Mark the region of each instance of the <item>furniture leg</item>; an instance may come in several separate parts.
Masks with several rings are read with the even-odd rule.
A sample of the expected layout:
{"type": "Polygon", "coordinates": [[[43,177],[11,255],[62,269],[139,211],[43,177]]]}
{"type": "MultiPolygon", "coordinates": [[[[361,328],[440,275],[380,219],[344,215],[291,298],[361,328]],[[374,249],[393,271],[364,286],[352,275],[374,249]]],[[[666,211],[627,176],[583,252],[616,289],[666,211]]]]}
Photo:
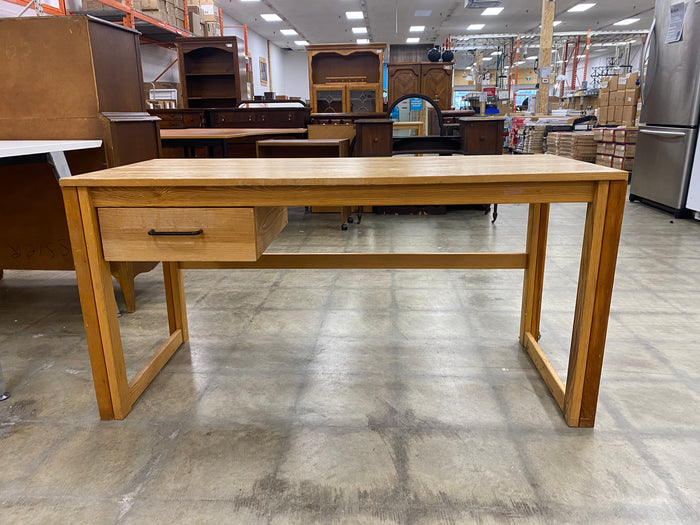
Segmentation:
{"type": "Polygon", "coordinates": [[[77,239],[78,245],[73,244],[75,228],[70,228],[74,257],[77,261],[76,253],[82,261],[76,265],[81,303],[84,309],[89,298],[93,300],[93,304],[88,304],[88,317],[84,314],[87,338],[92,362],[97,362],[100,382],[96,382],[96,392],[99,404],[106,396],[111,399],[112,418],[101,406],[100,414],[103,419],[123,419],[130,411],[129,391],[111,275],[109,265],[103,257],[96,209],[92,205],[87,188],[77,188],[77,209],[69,211],[70,205],[66,207],[72,221],[81,220],[75,215],[82,217],[82,239],[77,239]]]}
{"type": "Polygon", "coordinates": [[[135,294],[134,277],[135,279],[133,264],[130,262],[116,262],[111,264],[112,268],[112,272],[115,276],[119,284],[125,303],[127,312],[132,313],[135,311],[135,294]]]}
{"type": "Polygon", "coordinates": [[[341,230],[347,230],[348,227],[347,224],[352,222],[352,207],[348,206],[342,206],[340,211],[341,225],[341,230]]]}
{"type": "Polygon", "coordinates": [[[163,262],[163,269],[167,311],[170,333],[175,333],[178,329],[182,331],[182,343],[188,341],[188,331],[184,285],[181,267],[178,262],[163,262]]]}
{"type": "Polygon", "coordinates": [[[5,390],[5,384],[1,366],[0,367],[0,401],[4,401],[10,397],[10,393],[6,391],[5,390]]]}
{"type": "Polygon", "coordinates": [[[492,223],[496,223],[495,222],[498,216],[498,204],[494,202],[493,207],[492,223]]]}
{"type": "Polygon", "coordinates": [[[527,266],[524,273],[523,296],[521,313],[520,344],[526,348],[528,342],[526,334],[530,333],[539,341],[539,331],[544,273],[549,211],[549,204],[529,204],[526,254],[528,258],[527,266]]]}
{"type": "Polygon", "coordinates": [[[576,427],[590,427],[594,425],[613,282],[627,185],[625,181],[598,182],[594,200],[588,205],[582,252],[577,296],[565,396],[564,416],[568,425],[576,427]]]}

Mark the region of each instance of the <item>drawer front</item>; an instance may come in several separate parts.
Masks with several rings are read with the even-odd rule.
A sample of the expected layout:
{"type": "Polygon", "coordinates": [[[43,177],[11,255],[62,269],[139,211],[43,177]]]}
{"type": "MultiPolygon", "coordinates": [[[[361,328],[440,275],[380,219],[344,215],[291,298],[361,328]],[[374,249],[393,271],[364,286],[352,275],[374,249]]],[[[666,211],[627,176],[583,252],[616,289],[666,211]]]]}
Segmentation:
{"type": "Polygon", "coordinates": [[[285,207],[252,207],[248,208],[99,208],[98,215],[105,259],[109,261],[151,260],[158,261],[256,261],[287,223],[287,211],[285,207]]]}
{"type": "Polygon", "coordinates": [[[231,110],[229,111],[212,111],[211,113],[212,127],[255,127],[256,117],[253,112],[243,112],[235,110],[231,110]]]}

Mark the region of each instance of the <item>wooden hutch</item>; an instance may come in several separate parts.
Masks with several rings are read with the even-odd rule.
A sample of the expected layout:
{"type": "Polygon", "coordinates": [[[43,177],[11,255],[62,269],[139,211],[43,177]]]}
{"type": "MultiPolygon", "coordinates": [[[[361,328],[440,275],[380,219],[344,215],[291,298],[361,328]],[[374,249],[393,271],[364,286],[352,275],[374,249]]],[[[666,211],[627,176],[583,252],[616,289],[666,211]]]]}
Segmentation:
{"type": "Polygon", "coordinates": [[[453,89],[452,87],[454,63],[450,62],[417,62],[415,63],[393,63],[387,65],[388,83],[388,104],[391,105],[394,101],[402,96],[413,93],[421,94],[430,98],[436,102],[441,110],[451,110],[453,89]]]}
{"type": "Polygon", "coordinates": [[[183,97],[183,103],[186,108],[234,108],[245,98],[246,88],[246,72],[245,68],[243,43],[235,37],[198,37],[196,38],[180,38],[176,40],[180,78],[183,97]]]}
{"type": "Polygon", "coordinates": [[[316,44],[307,46],[308,55],[311,108],[311,113],[358,113],[381,112],[383,108],[383,56],[386,46],[385,42],[366,44],[316,44]]]}

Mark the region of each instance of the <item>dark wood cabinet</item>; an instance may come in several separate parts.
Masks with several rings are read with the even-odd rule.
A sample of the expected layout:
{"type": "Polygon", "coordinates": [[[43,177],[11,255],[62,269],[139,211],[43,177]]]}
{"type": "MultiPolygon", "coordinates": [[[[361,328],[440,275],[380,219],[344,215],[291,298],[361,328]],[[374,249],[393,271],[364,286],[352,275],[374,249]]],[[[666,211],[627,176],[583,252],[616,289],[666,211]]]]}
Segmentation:
{"type": "Polygon", "coordinates": [[[442,110],[449,110],[452,105],[452,98],[453,64],[438,62],[422,62],[420,63],[400,63],[388,64],[388,104],[391,105],[396,99],[408,94],[422,94],[434,100],[442,110]]]}
{"type": "Polygon", "coordinates": [[[207,118],[205,109],[188,109],[180,108],[178,109],[149,109],[149,114],[159,117],[161,119],[160,124],[160,129],[176,129],[193,128],[208,127],[207,118]]]}
{"type": "Polygon", "coordinates": [[[373,43],[368,45],[348,44],[319,44],[307,46],[309,66],[310,94],[312,113],[363,113],[380,112],[383,107],[383,54],[386,44],[382,43],[373,43]]]}
{"type": "Polygon", "coordinates": [[[391,119],[363,119],[355,121],[356,135],[355,156],[365,157],[368,156],[391,156],[392,152],[392,144],[393,122],[391,119]]]}
{"type": "Polygon", "coordinates": [[[234,37],[196,37],[192,38],[180,38],[176,40],[180,78],[185,106],[189,108],[199,108],[236,107],[246,91],[246,76],[243,43],[234,37]]]}
{"type": "Polygon", "coordinates": [[[304,128],[310,118],[310,107],[283,107],[220,109],[210,109],[209,114],[211,127],[228,128],[304,128]]]}
{"type": "Polygon", "coordinates": [[[504,123],[505,119],[501,117],[488,117],[478,118],[468,117],[459,119],[461,146],[464,153],[468,155],[491,154],[502,154],[503,150],[503,137],[504,123]]]}

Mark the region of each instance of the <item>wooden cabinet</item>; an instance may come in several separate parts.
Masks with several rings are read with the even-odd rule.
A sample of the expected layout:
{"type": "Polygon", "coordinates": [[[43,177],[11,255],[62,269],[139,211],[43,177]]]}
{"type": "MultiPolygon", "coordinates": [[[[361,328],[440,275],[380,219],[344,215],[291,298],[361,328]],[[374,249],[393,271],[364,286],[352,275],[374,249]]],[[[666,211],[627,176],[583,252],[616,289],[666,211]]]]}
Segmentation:
{"type": "Polygon", "coordinates": [[[356,135],[355,156],[365,157],[370,156],[391,156],[392,152],[392,144],[393,122],[391,119],[364,119],[355,121],[356,135]]]}
{"type": "Polygon", "coordinates": [[[400,63],[388,64],[388,101],[389,105],[402,96],[414,93],[424,95],[434,100],[442,110],[449,110],[452,105],[452,99],[453,63],[431,62],[419,63],[400,63]]]}
{"type": "Polygon", "coordinates": [[[187,109],[179,108],[177,109],[149,109],[149,114],[159,117],[161,119],[160,124],[160,129],[173,129],[194,128],[207,127],[206,109],[187,109]]]}
{"type": "Polygon", "coordinates": [[[310,107],[300,107],[258,108],[214,109],[209,110],[211,128],[235,128],[239,127],[250,128],[304,128],[310,118],[310,107]]]}
{"type": "Polygon", "coordinates": [[[367,45],[345,44],[323,44],[307,46],[309,65],[310,96],[312,113],[360,113],[381,112],[383,107],[383,54],[386,44],[382,43],[375,43],[367,45]]]}
{"type": "Polygon", "coordinates": [[[501,117],[488,117],[478,118],[468,117],[459,119],[461,146],[465,155],[483,155],[494,154],[498,155],[502,154],[504,139],[503,135],[505,118],[501,117]]]}
{"type": "Polygon", "coordinates": [[[190,108],[235,107],[242,99],[242,94],[246,92],[246,76],[243,43],[234,37],[197,37],[193,38],[178,38],[176,42],[178,53],[178,59],[184,106],[190,108]]]}

